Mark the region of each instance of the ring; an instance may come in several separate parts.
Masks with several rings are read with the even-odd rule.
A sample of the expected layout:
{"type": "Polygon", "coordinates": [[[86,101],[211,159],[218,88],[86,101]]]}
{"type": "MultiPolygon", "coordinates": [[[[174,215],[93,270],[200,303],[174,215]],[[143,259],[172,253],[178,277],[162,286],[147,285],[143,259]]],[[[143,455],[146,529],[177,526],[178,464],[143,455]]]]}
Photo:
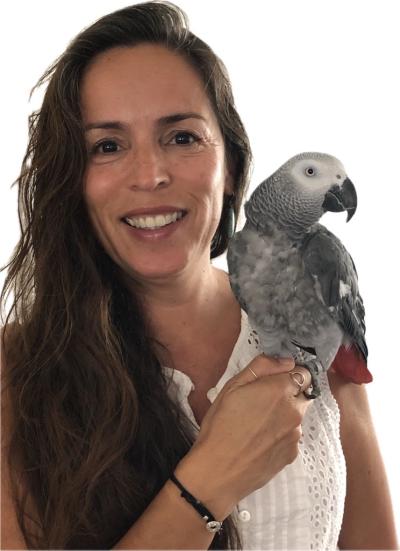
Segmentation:
{"type": "Polygon", "coordinates": [[[257,380],[258,378],[258,377],[254,371],[249,367],[248,368],[254,376],[257,380]]]}
{"type": "Polygon", "coordinates": [[[298,396],[302,391],[303,384],[305,383],[305,377],[301,372],[295,371],[290,371],[289,374],[291,377],[293,381],[298,387],[299,391],[298,392],[295,396],[298,396]],[[300,377],[301,379],[300,381],[295,377],[296,375],[300,377]]]}

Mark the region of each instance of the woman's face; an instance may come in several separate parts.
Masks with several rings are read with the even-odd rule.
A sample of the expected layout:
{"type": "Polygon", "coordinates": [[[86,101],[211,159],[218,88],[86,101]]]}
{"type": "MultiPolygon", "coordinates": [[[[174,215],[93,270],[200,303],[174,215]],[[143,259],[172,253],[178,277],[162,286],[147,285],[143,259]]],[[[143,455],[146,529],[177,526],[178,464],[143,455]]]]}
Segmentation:
{"type": "Polygon", "coordinates": [[[226,167],[224,143],[216,118],[204,88],[204,84],[193,68],[181,57],[158,45],[143,44],[133,47],[112,49],[102,54],[89,66],[82,81],[81,106],[89,157],[85,177],[84,192],[89,214],[97,235],[106,251],[124,271],[139,281],[160,278],[194,269],[209,261],[210,243],[219,223],[224,193],[232,193],[231,181],[226,167]],[[144,229],[143,226],[158,227],[144,229]]]}

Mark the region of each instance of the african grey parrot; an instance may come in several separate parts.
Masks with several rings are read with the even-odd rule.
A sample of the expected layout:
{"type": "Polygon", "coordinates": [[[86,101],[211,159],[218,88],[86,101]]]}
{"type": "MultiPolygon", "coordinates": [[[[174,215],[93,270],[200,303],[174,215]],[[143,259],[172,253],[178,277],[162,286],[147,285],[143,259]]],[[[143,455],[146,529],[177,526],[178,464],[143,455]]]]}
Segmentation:
{"type": "Polygon", "coordinates": [[[352,258],[338,238],[317,222],[326,211],[340,212],[347,210],[347,222],[355,214],[357,203],[356,192],[340,161],[331,155],[320,153],[303,153],[293,157],[257,187],[244,207],[246,222],[242,230],[234,234],[228,247],[227,260],[231,287],[242,308],[247,312],[251,326],[258,335],[261,348],[266,355],[276,357],[293,357],[297,364],[306,366],[312,374],[312,391],[309,397],[316,397],[321,393],[317,375],[331,366],[348,379],[357,383],[371,382],[372,377],[366,366],[368,352],[365,340],[364,305],[358,289],[357,272],[352,258]]]}

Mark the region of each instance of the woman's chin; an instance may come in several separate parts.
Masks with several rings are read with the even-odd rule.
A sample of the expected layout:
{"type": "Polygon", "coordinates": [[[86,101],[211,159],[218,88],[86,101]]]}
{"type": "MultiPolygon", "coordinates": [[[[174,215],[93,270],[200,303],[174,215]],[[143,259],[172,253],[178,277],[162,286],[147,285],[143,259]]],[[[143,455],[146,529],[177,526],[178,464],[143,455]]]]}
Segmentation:
{"type": "Polygon", "coordinates": [[[152,262],[134,263],[124,263],[123,270],[132,278],[143,283],[150,282],[153,280],[162,280],[176,276],[185,271],[187,264],[183,259],[171,259],[173,258],[165,259],[159,258],[152,262]]]}

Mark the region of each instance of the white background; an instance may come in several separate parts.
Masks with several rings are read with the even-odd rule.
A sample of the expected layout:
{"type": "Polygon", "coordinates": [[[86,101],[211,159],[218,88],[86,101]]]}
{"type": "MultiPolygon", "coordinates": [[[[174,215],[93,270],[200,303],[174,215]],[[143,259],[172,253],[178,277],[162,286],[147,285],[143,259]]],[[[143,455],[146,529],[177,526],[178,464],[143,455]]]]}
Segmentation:
{"type": "MultiPolygon", "coordinates": [[[[337,0],[247,0],[176,0],[189,16],[191,29],[211,45],[227,66],[231,76],[238,109],[249,133],[255,157],[252,188],[292,155],[304,151],[319,151],[333,154],[342,161],[357,189],[359,201],[358,211],[349,224],[345,224],[345,214],[327,214],[322,221],[340,237],[352,255],[358,270],[360,287],[366,308],[367,340],[370,352],[369,365],[375,381],[367,387],[371,409],[389,479],[398,527],[400,521],[399,416],[400,383],[398,354],[400,301],[399,296],[399,169],[400,95],[399,72],[400,41],[398,7],[396,0],[363,1],[337,0]]],[[[40,93],[28,104],[29,91],[45,69],[63,50],[74,35],[97,18],[126,4],[118,0],[75,1],[26,0],[3,5],[1,42],[2,62],[1,108],[0,265],[5,265],[19,236],[16,208],[16,192],[9,187],[17,175],[26,144],[28,114],[39,104],[40,93]]],[[[4,271],[0,276],[0,287],[4,280],[4,271]]]]}

